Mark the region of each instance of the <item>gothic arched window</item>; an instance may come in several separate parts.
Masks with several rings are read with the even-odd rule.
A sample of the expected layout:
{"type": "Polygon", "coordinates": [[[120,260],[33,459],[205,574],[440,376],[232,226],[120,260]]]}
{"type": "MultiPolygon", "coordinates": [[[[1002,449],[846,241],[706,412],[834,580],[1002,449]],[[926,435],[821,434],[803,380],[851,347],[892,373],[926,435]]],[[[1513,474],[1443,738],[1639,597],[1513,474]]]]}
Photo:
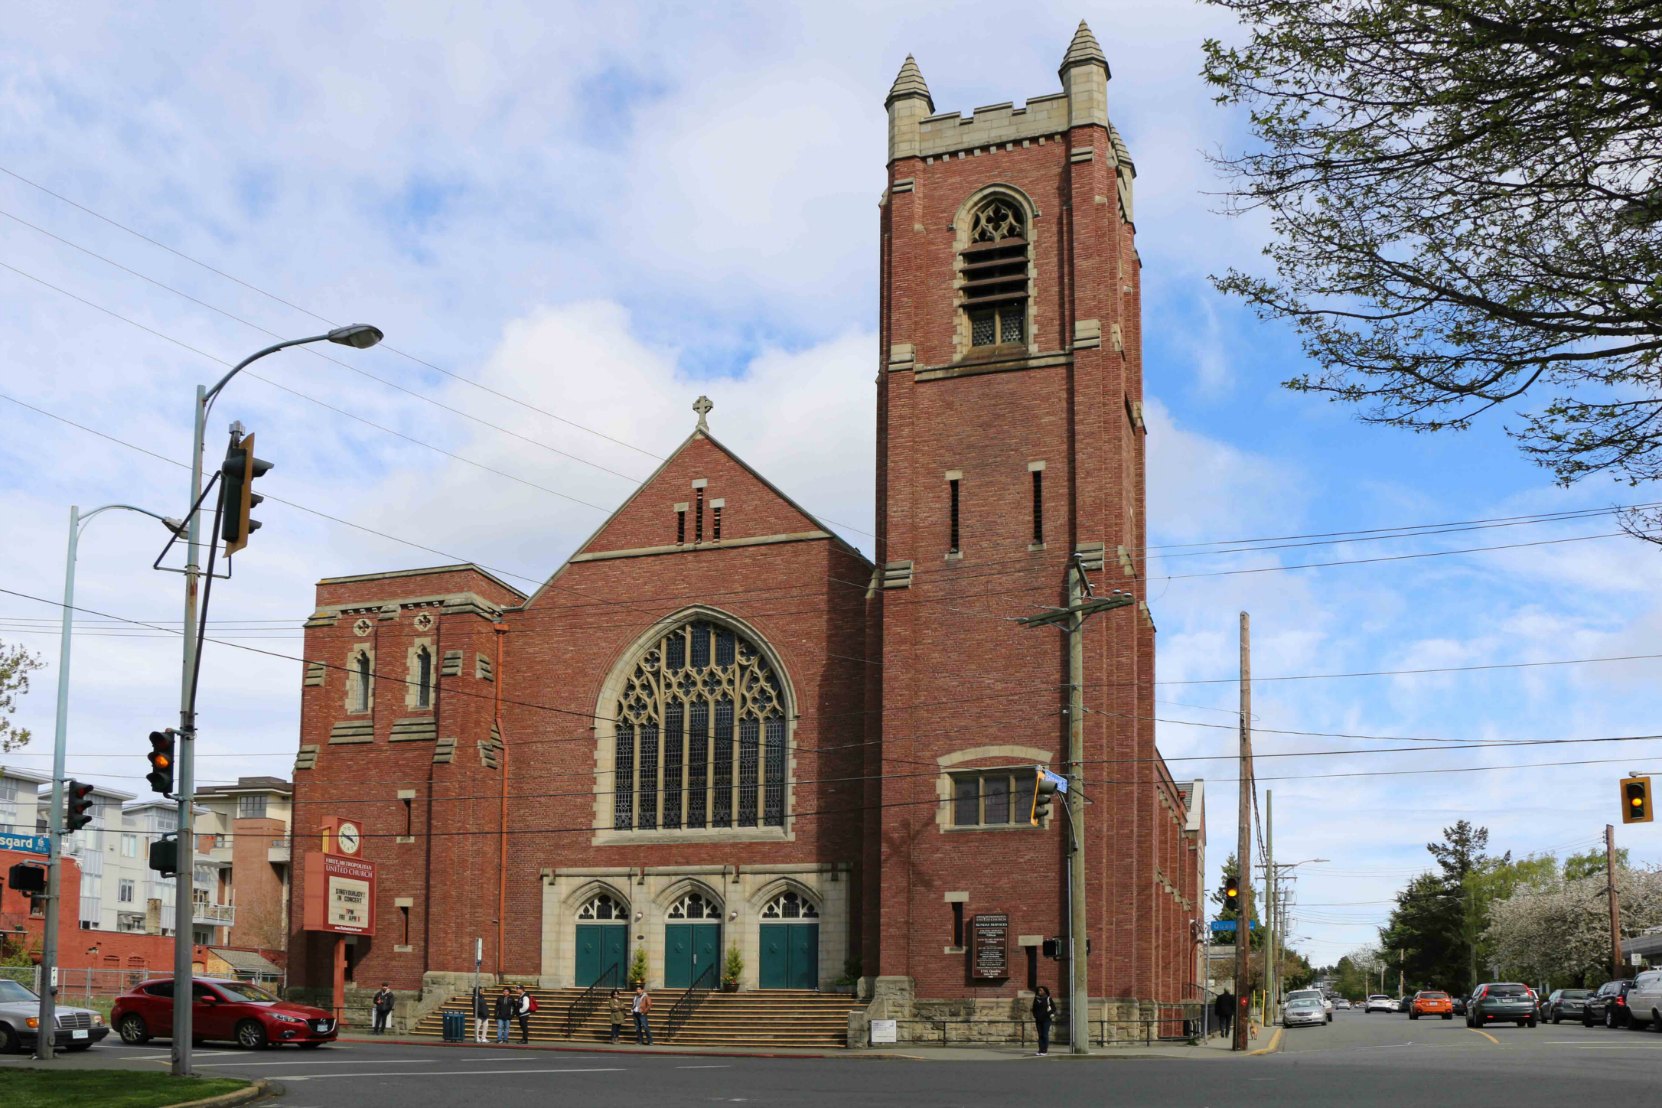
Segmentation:
{"type": "Polygon", "coordinates": [[[971,346],[975,348],[1020,344],[1027,342],[1027,309],[1029,297],[1029,277],[1027,220],[1024,209],[1012,198],[995,194],[972,211],[968,243],[960,255],[964,311],[968,315],[971,346]]]}
{"type": "Polygon", "coordinates": [[[720,828],[784,827],[787,709],[780,679],[757,645],[726,626],[695,619],[677,627],[639,654],[614,706],[613,828],[617,830],[670,830],[720,828]]]}
{"type": "Polygon", "coordinates": [[[361,648],[355,652],[349,672],[351,711],[366,712],[372,708],[373,688],[372,658],[366,649],[361,648]]]}
{"type": "Polygon", "coordinates": [[[629,917],[627,905],[621,903],[609,894],[601,893],[591,898],[579,907],[576,918],[581,921],[604,921],[627,922],[629,917]]]}
{"type": "Polygon", "coordinates": [[[765,920],[817,920],[820,914],[814,904],[794,891],[787,890],[770,900],[763,908],[761,918],[765,920]]]}
{"type": "Polygon", "coordinates": [[[416,652],[414,682],[416,686],[415,707],[422,708],[430,707],[432,702],[432,653],[427,647],[421,647],[416,652]]]}
{"type": "Polygon", "coordinates": [[[674,920],[691,919],[697,920],[706,919],[720,920],[721,916],[720,906],[698,893],[687,893],[672,904],[666,914],[666,918],[674,920]]]}

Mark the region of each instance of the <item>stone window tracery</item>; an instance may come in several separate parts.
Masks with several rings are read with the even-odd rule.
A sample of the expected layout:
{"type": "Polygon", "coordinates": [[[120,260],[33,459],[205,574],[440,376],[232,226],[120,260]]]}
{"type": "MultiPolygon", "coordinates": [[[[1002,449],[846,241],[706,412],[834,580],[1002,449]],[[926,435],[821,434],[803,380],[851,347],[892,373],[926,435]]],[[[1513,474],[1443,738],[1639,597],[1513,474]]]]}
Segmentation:
{"type": "Polygon", "coordinates": [[[679,625],[640,654],[614,706],[613,829],[670,831],[784,826],[787,799],[786,704],[781,680],[758,646],[733,630],[702,618],[679,625]]]}
{"type": "Polygon", "coordinates": [[[972,213],[967,244],[959,255],[964,297],[961,306],[968,316],[971,348],[1021,344],[1027,341],[1027,311],[1029,296],[1029,241],[1026,213],[1014,199],[996,194],[981,203],[972,213]]]}
{"type": "Polygon", "coordinates": [[[766,904],[761,913],[761,918],[765,920],[817,920],[820,913],[814,904],[794,891],[787,890],[781,893],[766,904]]]}
{"type": "Polygon", "coordinates": [[[666,914],[666,919],[677,920],[701,920],[706,919],[721,920],[721,907],[697,892],[685,894],[672,904],[666,914]]]}
{"type": "Polygon", "coordinates": [[[607,893],[599,893],[591,898],[578,908],[577,917],[578,921],[604,921],[627,922],[629,918],[628,906],[620,902],[607,893]]]}

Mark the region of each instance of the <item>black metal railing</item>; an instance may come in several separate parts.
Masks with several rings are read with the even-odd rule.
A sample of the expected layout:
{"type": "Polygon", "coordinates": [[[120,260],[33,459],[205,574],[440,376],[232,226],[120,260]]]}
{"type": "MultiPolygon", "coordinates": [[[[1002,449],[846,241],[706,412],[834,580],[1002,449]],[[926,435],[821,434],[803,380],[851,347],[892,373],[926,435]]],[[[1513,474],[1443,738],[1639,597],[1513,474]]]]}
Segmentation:
{"type": "Polygon", "coordinates": [[[568,1008],[566,1038],[574,1037],[577,1026],[590,1015],[599,1002],[601,989],[617,987],[619,965],[614,962],[605,969],[596,979],[568,1008]]]}
{"type": "Polygon", "coordinates": [[[717,984],[717,963],[711,961],[671,1008],[665,1022],[665,1037],[671,1039],[693,1014],[717,984]]]}

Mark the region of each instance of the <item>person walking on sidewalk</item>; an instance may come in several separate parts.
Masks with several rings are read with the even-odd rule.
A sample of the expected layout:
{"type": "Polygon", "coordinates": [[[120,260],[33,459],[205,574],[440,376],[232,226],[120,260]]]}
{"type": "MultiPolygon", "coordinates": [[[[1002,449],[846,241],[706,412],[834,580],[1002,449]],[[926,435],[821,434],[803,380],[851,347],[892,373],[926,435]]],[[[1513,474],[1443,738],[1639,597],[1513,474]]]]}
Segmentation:
{"type": "Polygon", "coordinates": [[[509,1042],[510,1024],[517,1009],[517,1002],[513,995],[512,987],[504,985],[495,1003],[494,1010],[497,1026],[496,1043],[505,1045],[509,1042]]]}
{"type": "Polygon", "coordinates": [[[1230,1034],[1235,1007],[1236,999],[1227,987],[1217,998],[1213,1007],[1218,1020],[1220,1036],[1227,1038],[1230,1034]]]}
{"type": "Polygon", "coordinates": [[[647,993],[644,983],[637,984],[631,1007],[635,1025],[637,1045],[653,1045],[649,1016],[652,1004],[651,996],[647,993]]]}
{"type": "Polygon", "coordinates": [[[383,982],[380,989],[374,995],[372,999],[372,1006],[374,1015],[372,1033],[378,1035],[384,1034],[395,1005],[395,997],[388,984],[383,982]]]}
{"type": "Polygon", "coordinates": [[[1036,1056],[1043,1057],[1048,1056],[1051,1030],[1058,1009],[1048,987],[1041,985],[1037,987],[1031,1009],[1037,1032],[1038,1046],[1036,1056]]]}
{"type": "Polygon", "coordinates": [[[473,991],[473,1008],[475,1020],[476,1043],[488,1043],[488,1032],[490,1022],[493,1016],[492,1006],[482,987],[476,986],[473,991]]]}
{"type": "Polygon", "coordinates": [[[609,1002],[609,1013],[611,1029],[610,1042],[614,1043],[618,1041],[628,1008],[625,1000],[621,997],[618,989],[614,988],[610,991],[609,1002]]]}

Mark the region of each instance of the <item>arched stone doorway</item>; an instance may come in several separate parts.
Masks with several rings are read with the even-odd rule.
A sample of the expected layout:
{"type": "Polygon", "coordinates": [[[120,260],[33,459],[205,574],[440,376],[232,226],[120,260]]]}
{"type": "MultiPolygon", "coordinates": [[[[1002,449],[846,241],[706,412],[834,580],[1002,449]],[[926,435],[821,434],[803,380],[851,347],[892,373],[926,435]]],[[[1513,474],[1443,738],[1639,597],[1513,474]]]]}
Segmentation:
{"type": "Polygon", "coordinates": [[[721,971],[721,905],[701,892],[687,892],[672,902],[666,914],[664,929],[664,988],[687,988],[697,984],[713,987],[719,984],[721,971]]]}
{"type": "Polygon", "coordinates": [[[762,989],[817,989],[819,982],[819,909],[812,901],[794,890],[787,889],[771,899],[763,907],[759,928],[760,952],[758,981],[762,989]]]}
{"type": "Polygon", "coordinates": [[[585,988],[596,984],[608,987],[623,987],[628,968],[629,908],[627,903],[609,893],[599,891],[580,905],[576,914],[575,935],[575,963],[574,984],[585,988]]]}

